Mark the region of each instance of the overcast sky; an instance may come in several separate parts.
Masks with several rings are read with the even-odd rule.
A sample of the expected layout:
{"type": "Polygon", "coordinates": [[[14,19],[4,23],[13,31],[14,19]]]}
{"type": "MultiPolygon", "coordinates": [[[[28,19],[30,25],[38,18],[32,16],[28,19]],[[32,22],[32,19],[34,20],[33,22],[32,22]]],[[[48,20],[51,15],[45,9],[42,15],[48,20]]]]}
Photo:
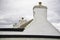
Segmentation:
{"type": "Polygon", "coordinates": [[[33,6],[37,5],[39,1],[40,2],[41,1],[43,5],[47,6],[48,7],[47,16],[48,20],[58,29],[60,30],[60,17],[59,19],[60,15],[60,8],[59,10],[60,6],[60,0],[0,0],[0,27],[3,27],[3,24],[5,27],[8,23],[8,25],[18,22],[19,19],[21,19],[21,17],[26,17],[24,18],[28,20],[32,18],[33,18],[33,6]]]}

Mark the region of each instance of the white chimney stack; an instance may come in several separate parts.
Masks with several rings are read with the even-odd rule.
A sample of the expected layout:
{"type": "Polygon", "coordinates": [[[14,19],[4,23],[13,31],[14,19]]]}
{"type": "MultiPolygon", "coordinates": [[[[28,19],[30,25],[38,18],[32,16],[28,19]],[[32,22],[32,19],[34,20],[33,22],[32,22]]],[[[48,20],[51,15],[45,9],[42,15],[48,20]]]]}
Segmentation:
{"type": "Polygon", "coordinates": [[[50,23],[48,22],[47,17],[47,7],[42,5],[41,1],[40,3],[39,1],[39,5],[34,6],[33,9],[33,17],[34,17],[33,21],[29,24],[25,30],[25,31],[29,33],[31,33],[35,34],[33,33],[37,34],[41,34],[45,35],[43,34],[52,35],[60,35],[60,34],[56,28],[50,23]]]}

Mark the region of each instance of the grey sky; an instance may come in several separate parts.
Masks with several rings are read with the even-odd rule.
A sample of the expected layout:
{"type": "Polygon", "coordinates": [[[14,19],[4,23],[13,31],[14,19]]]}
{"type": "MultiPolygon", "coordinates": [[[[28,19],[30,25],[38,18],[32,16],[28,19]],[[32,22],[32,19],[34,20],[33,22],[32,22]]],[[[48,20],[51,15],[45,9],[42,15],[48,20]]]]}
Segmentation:
{"type": "MultiPolygon", "coordinates": [[[[53,23],[54,25],[56,26],[57,29],[58,29],[58,26],[60,26],[60,25],[57,25],[57,24],[60,24],[60,18],[59,17],[60,17],[60,9],[59,8],[60,8],[60,5],[59,4],[60,4],[60,0],[0,0],[0,25],[5,23],[6,24],[7,23],[8,24],[8,23],[10,24],[10,23],[15,23],[15,22],[18,22],[19,19],[23,16],[23,17],[25,17],[25,19],[29,20],[28,19],[30,19],[33,18],[33,10],[32,10],[34,5],[37,5],[39,1],[41,1],[43,4],[44,5],[48,7],[48,13],[47,14],[48,19],[50,22],[53,23]],[[54,23],[56,23],[55,25],[54,23]],[[20,17],[20,18],[19,18],[20,17]]],[[[59,28],[60,28],[60,27],[59,28]]]]}

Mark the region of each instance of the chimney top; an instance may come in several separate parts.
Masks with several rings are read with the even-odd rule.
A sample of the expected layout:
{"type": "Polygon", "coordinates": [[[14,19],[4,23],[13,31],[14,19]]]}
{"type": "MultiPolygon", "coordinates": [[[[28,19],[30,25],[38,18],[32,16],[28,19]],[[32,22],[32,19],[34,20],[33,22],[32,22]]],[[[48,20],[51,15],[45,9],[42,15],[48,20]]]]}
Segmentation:
{"type": "Polygon", "coordinates": [[[24,19],[22,16],[22,21],[24,19]]]}
{"type": "Polygon", "coordinates": [[[39,2],[39,5],[43,4],[41,3],[43,2],[39,2]]]}

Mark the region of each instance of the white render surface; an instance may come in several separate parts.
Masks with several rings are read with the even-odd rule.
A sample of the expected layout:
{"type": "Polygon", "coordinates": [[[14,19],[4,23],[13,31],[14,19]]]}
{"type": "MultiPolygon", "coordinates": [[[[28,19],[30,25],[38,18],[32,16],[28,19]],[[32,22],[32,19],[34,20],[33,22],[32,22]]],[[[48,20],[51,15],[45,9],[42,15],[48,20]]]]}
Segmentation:
{"type": "Polygon", "coordinates": [[[34,14],[32,15],[34,15],[34,19],[33,22],[32,22],[28,25],[28,29],[27,27],[25,31],[29,33],[33,32],[31,33],[43,34],[56,35],[60,35],[59,31],[50,23],[47,21],[47,8],[43,7],[39,8],[35,7],[37,8],[34,8],[33,12],[34,10],[34,14]]]}

